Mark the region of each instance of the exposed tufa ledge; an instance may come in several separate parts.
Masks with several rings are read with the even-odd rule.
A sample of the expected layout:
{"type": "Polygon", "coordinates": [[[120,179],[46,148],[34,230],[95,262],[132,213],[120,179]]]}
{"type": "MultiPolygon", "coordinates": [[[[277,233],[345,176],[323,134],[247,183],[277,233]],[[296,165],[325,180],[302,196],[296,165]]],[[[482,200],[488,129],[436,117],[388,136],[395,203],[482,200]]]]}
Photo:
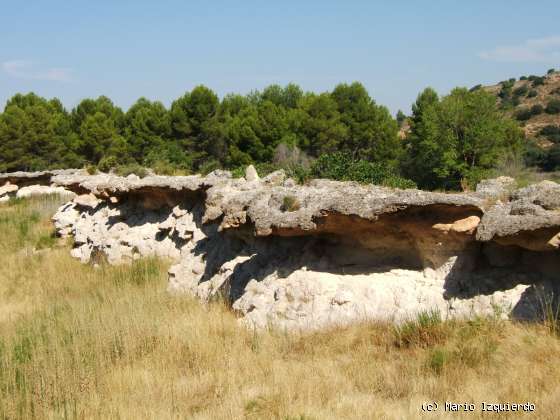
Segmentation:
{"type": "Polygon", "coordinates": [[[7,173],[0,173],[0,184],[10,183],[22,187],[32,185],[52,185],[52,178],[59,175],[68,175],[72,176],[86,173],[82,170],[74,169],[62,169],[60,170],[52,170],[32,172],[23,172],[23,171],[7,173]]]}
{"type": "Polygon", "coordinates": [[[476,230],[476,240],[484,242],[495,240],[510,244],[516,244],[527,249],[543,251],[558,248],[549,243],[560,227],[560,185],[549,181],[518,190],[512,190],[512,179],[504,177],[482,182],[476,192],[451,194],[410,189],[402,190],[354,183],[323,180],[314,180],[303,186],[297,185],[280,171],[259,180],[232,179],[227,171],[217,171],[206,177],[196,176],[168,177],[154,176],[143,178],[132,176],[125,178],[106,174],[91,176],[69,173],[59,174],[53,177],[54,183],[78,194],[92,194],[102,200],[111,200],[115,203],[128,196],[141,197],[147,207],[158,208],[164,206],[172,207],[188,195],[204,195],[204,208],[203,223],[220,220],[220,230],[237,228],[250,224],[257,236],[279,235],[290,236],[311,234],[315,231],[325,231],[325,221],[330,215],[343,216],[375,221],[382,215],[401,212],[407,209],[430,208],[441,212],[443,208],[456,208],[465,213],[465,217],[478,216],[482,219],[476,230]],[[297,202],[297,208],[287,212],[283,207],[283,201],[287,197],[297,202]]]}
{"type": "Polygon", "coordinates": [[[34,172],[17,172],[0,174],[0,202],[7,202],[13,197],[22,198],[34,196],[54,194],[65,195],[72,198],[74,194],[59,186],[53,185],[52,178],[58,175],[74,175],[84,173],[80,170],[69,169],[67,170],[57,170],[34,172]]]}

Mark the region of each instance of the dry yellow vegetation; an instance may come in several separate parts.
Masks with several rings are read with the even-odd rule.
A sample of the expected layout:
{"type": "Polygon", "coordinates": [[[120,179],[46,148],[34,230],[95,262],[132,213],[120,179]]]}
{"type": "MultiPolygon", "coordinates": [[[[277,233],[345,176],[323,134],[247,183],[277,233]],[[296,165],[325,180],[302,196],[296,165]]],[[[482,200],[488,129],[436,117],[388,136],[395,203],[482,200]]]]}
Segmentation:
{"type": "Polygon", "coordinates": [[[420,417],[422,402],[439,401],[439,411],[426,417],[453,418],[458,415],[443,411],[442,401],[477,403],[477,409],[469,418],[489,417],[478,409],[483,402],[530,402],[536,405],[533,413],[510,413],[511,418],[557,418],[560,395],[560,340],[553,323],[534,325],[507,322],[494,318],[468,321],[441,321],[437,313],[427,313],[398,328],[387,324],[368,323],[313,333],[290,333],[274,330],[256,333],[239,325],[232,311],[218,302],[205,306],[188,297],[169,295],[166,291],[166,262],[150,259],[119,267],[81,265],[69,256],[69,246],[53,240],[49,217],[58,204],[56,197],[4,204],[0,208],[0,419],[38,418],[205,419],[336,419],[347,418],[372,419],[388,418],[403,419],[420,417]]]}

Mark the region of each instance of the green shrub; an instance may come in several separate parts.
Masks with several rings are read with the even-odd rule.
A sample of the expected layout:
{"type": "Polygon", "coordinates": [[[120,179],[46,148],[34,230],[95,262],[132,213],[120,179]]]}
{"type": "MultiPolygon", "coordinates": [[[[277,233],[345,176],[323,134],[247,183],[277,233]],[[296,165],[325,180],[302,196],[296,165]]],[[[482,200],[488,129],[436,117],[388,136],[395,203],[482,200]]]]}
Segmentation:
{"type": "Polygon", "coordinates": [[[553,99],[549,101],[545,109],[545,111],[549,114],[556,114],[560,113],[560,100],[556,99],[553,99]]]}
{"type": "Polygon", "coordinates": [[[398,176],[389,176],[384,180],[383,185],[391,188],[408,189],[414,189],[418,188],[417,184],[413,181],[409,179],[398,176]]]}
{"type": "Polygon", "coordinates": [[[523,158],[525,165],[529,167],[542,167],[546,160],[547,156],[547,152],[540,147],[533,141],[529,140],[525,146],[525,150],[523,158]]]}
{"type": "Polygon", "coordinates": [[[515,83],[515,78],[511,78],[513,79],[508,79],[510,80],[500,82],[501,85],[503,89],[509,89],[513,87],[515,83]]]}
{"type": "Polygon", "coordinates": [[[348,175],[349,169],[353,162],[352,157],[348,154],[340,152],[329,154],[325,154],[321,156],[312,164],[311,169],[312,176],[316,178],[323,178],[337,180],[348,180],[348,175]]]}
{"type": "Polygon", "coordinates": [[[394,327],[393,331],[395,339],[395,345],[398,347],[410,347],[414,346],[423,347],[430,347],[439,343],[445,339],[447,335],[447,331],[441,317],[439,310],[429,310],[420,312],[415,319],[410,319],[397,326],[394,327]]]}
{"type": "Polygon", "coordinates": [[[555,144],[552,148],[548,149],[546,157],[542,167],[546,171],[551,171],[560,170],[560,144],[555,144]]]}
{"type": "Polygon", "coordinates": [[[91,175],[95,175],[97,172],[97,166],[92,164],[88,164],[90,165],[86,165],[85,169],[88,174],[91,175]]]}
{"type": "Polygon", "coordinates": [[[540,134],[545,136],[549,135],[560,134],[560,126],[552,125],[547,125],[540,130],[540,134]]]}
{"type": "Polygon", "coordinates": [[[528,98],[532,98],[538,96],[538,92],[534,89],[532,89],[528,92],[527,96],[528,98]]]}
{"type": "Polygon", "coordinates": [[[147,169],[142,166],[138,164],[134,163],[133,164],[123,165],[119,166],[115,168],[115,172],[117,175],[125,177],[132,174],[136,175],[141,178],[145,178],[148,174],[147,169]]]}
{"type": "Polygon", "coordinates": [[[539,133],[540,135],[545,137],[549,140],[555,143],[560,143],[560,126],[550,125],[549,125],[542,128],[539,133]]]}
{"type": "Polygon", "coordinates": [[[191,172],[182,165],[177,165],[172,163],[167,160],[155,160],[150,166],[154,173],[158,175],[176,176],[179,175],[187,175],[191,172]]]}
{"type": "Polygon", "coordinates": [[[544,110],[543,106],[539,104],[536,104],[531,107],[531,114],[533,115],[537,115],[541,114],[544,110]]]}
{"type": "Polygon", "coordinates": [[[525,121],[530,119],[533,115],[531,109],[527,107],[526,107],[519,110],[515,113],[515,118],[519,121],[525,121]]]}
{"type": "Polygon", "coordinates": [[[104,156],[100,161],[98,165],[99,170],[103,172],[109,172],[113,169],[117,167],[119,164],[118,159],[114,156],[104,156]]]}
{"type": "Polygon", "coordinates": [[[158,160],[151,165],[151,169],[153,170],[155,174],[160,175],[165,175],[170,176],[175,174],[176,170],[176,169],[170,162],[161,160],[158,160]]]}
{"type": "Polygon", "coordinates": [[[521,76],[519,80],[523,81],[528,79],[527,76],[521,76]]]}
{"type": "Polygon", "coordinates": [[[244,177],[245,173],[245,167],[241,166],[236,168],[235,168],[230,171],[232,175],[233,178],[240,178],[244,177]]]}
{"type": "Polygon", "coordinates": [[[535,87],[546,84],[545,83],[545,78],[543,77],[535,77],[532,81],[532,86],[535,87]]]}
{"type": "Polygon", "coordinates": [[[282,167],[274,163],[266,162],[261,162],[263,163],[258,163],[254,165],[257,172],[260,177],[264,177],[277,170],[282,169],[282,167]]]}
{"type": "Polygon", "coordinates": [[[473,92],[482,88],[482,85],[480,84],[478,84],[474,86],[468,91],[473,92]]]}
{"type": "Polygon", "coordinates": [[[371,184],[381,185],[386,178],[393,175],[393,173],[387,169],[387,166],[382,164],[369,162],[362,160],[351,163],[347,170],[346,178],[349,180],[355,181],[366,184],[370,183],[371,184]]]}
{"type": "Polygon", "coordinates": [[[527,94],[529,89],[528,89],[527,85],[523,85],[513,90],[513,95],[519,97],[519,96],[523,96],[527,94]]]}
{"type": "Polygon", "coordinates": [[[552,68],[548,70],[547,73],[549,75],[554,73],[556,71],[554,70],[556,69],[552,68]]]}
{"type": "Polygon", "coordinates": [[[311,173],[310,168],[305,166],[300,165],[298,166],[292,166],[286,169],[286,173],[288,177],[292,178],[298,182],[299,184],[303,184],[311,178],[311,173]]]}
{"type": "Polygon", "coordinates": [[[51,248],[55,245],[56,241],[56,236],[52,233],[48,233],[41,235],[36,242],[35,247],[38,250],[51,248]]]}
{"type": "Polygon", "coordinates": [[[391,166],[381,163],[374,163],[362,160],[353,160],[349,154],[338,152],[321,156],[311,165],[310,175],[315,178],[323,178],[344,181],[354,181],[366,184],[371,184],[380,185],[397,188],[415,188],[416,184],[412,181],[401,177],[391,166]]]}
{"type": "Polygon", "coordinates": [[[464,177],[461,181],[461,185],[463,190],[475,190],[476,186],[481,180],[491,178],[492,169],[477,167],[472,167],[464,171],[464,177]]]}
{"type": "Polygon", "coordinates": [[[187,174],[192,172],[193,164],[193,154],[189,154],[178,144],[174,142],[169,142],[153,149],[147,154],[143,161],[143,164],[153,169],[157,173],[163,175],[170,175],[178,173],[183,173],[187,174]]]}
{"type": "Polygon", "coordinates": [[[216,160],[208,160],[203,164],[199,167],[199,171],[202,175],[206,175],[210,173],[215,170],[223,168],[222,167],[222,165],[216,160]]]}
{"type": "Polygon", "coordinates": [[[504,85],[498,94],[498,96],[503,100],[508,100],[511,96],[512,92],[511,87],[504,87],[504,85]]]}
{"type": "Polygon", "coordinates": [[[451,358],[449,352],[442,348],[437,348],[432,350],[429,354],[428,361],[428,368],[438,375],[442,373],[445,367],[449,362],[451,358]]]}

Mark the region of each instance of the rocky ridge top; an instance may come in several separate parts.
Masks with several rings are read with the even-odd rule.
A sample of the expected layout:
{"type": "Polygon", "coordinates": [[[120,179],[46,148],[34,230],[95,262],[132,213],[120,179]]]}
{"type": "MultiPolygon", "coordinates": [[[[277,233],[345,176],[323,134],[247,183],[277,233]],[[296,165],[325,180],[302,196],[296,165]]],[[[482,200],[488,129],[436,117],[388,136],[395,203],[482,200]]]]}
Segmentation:
{"type": "Polygon", "coordinates": [[[103,174],[93,176],[73,173],[59,173],[52,178],[54,183],[78,194],[90,194],[101,200],[111,199],[116,202],[130,195],[143,196],[154,207],[172,205],[180,200],[181,194],[202,194],[205,201],[204,222],[220,220],[220,229],[232,229],[248,224],[254,225],[256,236],[275,234],[292,236],[305,234],[320,228],[321,221],[330,214],[372,221],[377,220],[380,216],[418,208],[430,208],[439,212],[463,210],[471,215],[481,216],[476,238],[481,241],[521,236],[520,243],[532,249],[546,250],[557,248],[549,244],[555,229],[560,231],[560,185],[550,181],[546,181],[520,189],[515,189],[513,179],[505,177],[482,181],[475,192],[455,193],[431,192],[413,189],[402,190],[356,183],[325,180],[313,180],[305,185],[298,185],[281,171],[275,172],[264,178],[247,181],[243,178],[233,179],[228,171],[217,171],[204,177],[198,175],[177,177],[155,176],[140,178],[133,176],[125,177],[103,174]],[[531,233],[531,245],[523,235],[527,232],[531,233]],[[535,238],[541,233],[543,238],[535,238]],[[293,205],[286,206],[287,201],[293,205]]]}

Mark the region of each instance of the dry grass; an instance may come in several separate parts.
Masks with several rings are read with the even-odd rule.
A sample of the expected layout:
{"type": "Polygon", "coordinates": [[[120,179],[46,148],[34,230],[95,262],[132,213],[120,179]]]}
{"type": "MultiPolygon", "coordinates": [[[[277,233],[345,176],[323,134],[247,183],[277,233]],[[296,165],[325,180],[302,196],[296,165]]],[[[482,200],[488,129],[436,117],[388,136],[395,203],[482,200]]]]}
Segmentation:
{"type": "MultiPolygon", "coordinates": [[[[428,401],[533,402],[538,410],[527,418],[556,418],[560,393],[560,340],[545,327],[514,324],[491,319],[478,319],[468,322],[444,322],[434,313],[424,314],[400,327],[369,323],[315,333],[301,334],[272,331],[257,333],[240,327],[231,312],[219,302],[205,307],[188,298],[166,294],[165,262],[149,259],[130,266],[91,268],[70,258],[67,245],[57,246],[53,240],[43,239],[53,232],[46,219],[56,201],[34,200],[0,208],[0,418],[123,418],[268,419],[419,418],[421,404],[428,401]],[[52,246],[47,251],[32,253],[39,242],[52,246]]],[[[477,410],[470,418],[487,417],[477,410]]]]}

